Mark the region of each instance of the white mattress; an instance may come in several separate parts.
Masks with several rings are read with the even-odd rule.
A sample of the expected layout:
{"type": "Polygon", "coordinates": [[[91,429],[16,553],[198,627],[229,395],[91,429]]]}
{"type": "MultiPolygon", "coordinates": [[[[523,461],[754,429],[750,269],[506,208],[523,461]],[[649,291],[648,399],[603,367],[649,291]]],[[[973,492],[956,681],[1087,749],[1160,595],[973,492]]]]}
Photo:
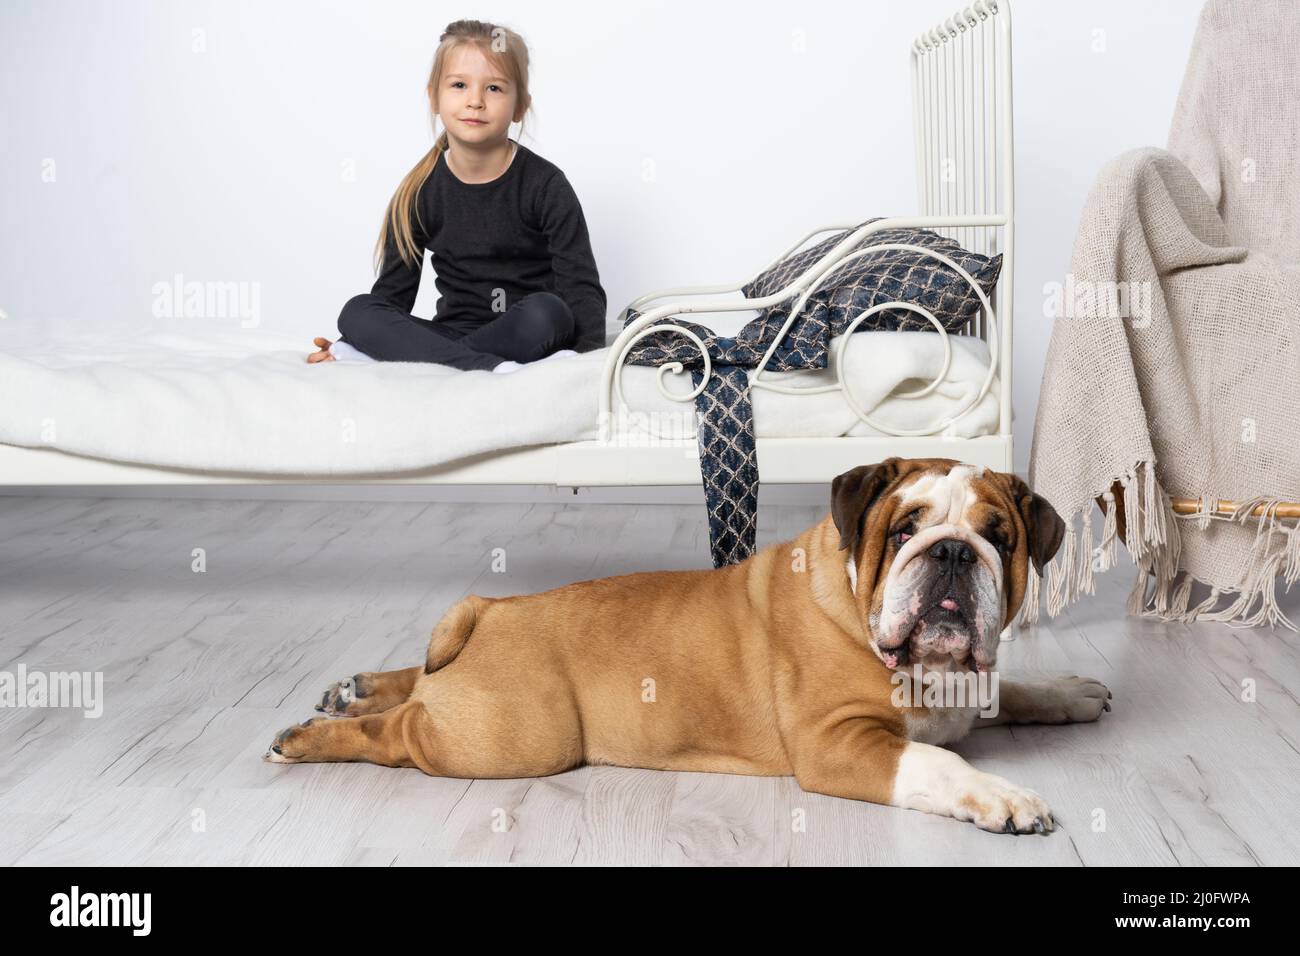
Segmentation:
{"type": "MultiPolygon", "coordinates": [[[[0,319],[0,442],[145,464],[270,474],[326,475],[413,470],[507,448],[601,438],[596,395],[608,348],[526,367],[511,375],[461,371],[425,363],[305,363],[309,342],[267,329],[242,329],[235,320],[158,319],[92,325],[0,319]]],[[[859,332],[847,348],[847,378],[862,409],[893,428],[926,426],[959,411],[982,387],[988,368],[987,346],[975,338],[952,336],[953,362],[945,383],[921,400],[891,398],[890,393],[926,385],[943,366],[943,341],[931,332],[859,332]]],[[[758,437],[794,437],[880,434],[857,418],[837,393],[792,396],[756,389],[752,396],[758,437]]],[[[630,365],[622,375],[633,424],[679,422],[684,405],[662,397],[655,384],[658,369],[630,365]]],[[[937,434],[966,437],[997,432],[999,383],[996,376],[989,391],[967,415],[937,434]]],[[[834,383],[833,370],[775,374],[771,380],[801,386],[834,383]]],[[[730,313],[714,327],[728,334],[755,313],[730,313]]],[[[691,390],[690,377],[667,374],[665,386],[677,393],[691,390]]],[[[711,316],[688,316],[709,325],[711,316]]]]}

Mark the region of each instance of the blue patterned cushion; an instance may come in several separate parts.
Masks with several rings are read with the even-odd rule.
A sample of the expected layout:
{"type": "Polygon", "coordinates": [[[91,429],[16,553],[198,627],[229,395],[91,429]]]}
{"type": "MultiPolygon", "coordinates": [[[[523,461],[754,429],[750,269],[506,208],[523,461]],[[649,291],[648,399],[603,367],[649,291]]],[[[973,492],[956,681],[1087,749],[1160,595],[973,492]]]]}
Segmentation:
{"type": "MultiPolygon", "coordinates": [[[[962,277],[940,261],[910,250],[888,250],[862,256],[834,271],[809,299],[804,311],[834,329],[842,329],[862,312],[877,304],[892,301],[906,301],[931,311],[949,333],[958,331],[981,310],[979,298],[962,277]],[[817,315],[824,308],[827,315],[817,315]]],[[[921,246],[947,256],[971,274],[986,295],[990,295],[999,277],[1002,255],[990,258],[964,249],[955,241],[929,230],[897,228],[869,234],[859,248],[895,242],[921,246]]],[[[847,235],[842,231],[805,250],[796,252],[741,288],[745,298],[761,298],[782,290],[822,258],[847,235]]],[[[934,330],[934,326],[923,316],[900,308],[876,313],[858,326],[858,330],[934,330]]],[[[763,317],[779,328],[795,304],[795,300],[765,310],[763,317]]]]}

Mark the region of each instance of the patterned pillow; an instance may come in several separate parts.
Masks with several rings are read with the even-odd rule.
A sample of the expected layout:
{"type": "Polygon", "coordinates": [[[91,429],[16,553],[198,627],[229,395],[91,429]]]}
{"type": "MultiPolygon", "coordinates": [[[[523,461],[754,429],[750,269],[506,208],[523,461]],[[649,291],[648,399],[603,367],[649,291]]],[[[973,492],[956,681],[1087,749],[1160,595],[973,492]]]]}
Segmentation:
{"type": "MultiPolygon", "coordinates": [[[[888,250],[859,257],[835,270],[805,304],[805,313],[815,313],[825,306],[832,328],[842,328],[871,306],[890,301],[906,301],[931,311],[948,332],[957,332],[980,311],[980,299],[962,277],[940,261],[911,250],[888,250]]],[[[990,258],[964,249],[954,240],[925,229],[895,228],[869,234],[860,247],[899,242],[924,247],[948,257],[970,273],[986,295],[991,295],[998,279],[1002,262],[1001,254],[990,258]]],[[[761,298],[781,290],[810,268],[847,235],[841,232],[807,249],[793,254],[741,288],[745,298],[761,298]]],[[[934,326],[922,315],[901,309],[878,312],[858,326],[858,331],[877,330],[934,331],[934,326]]],[[[784,323],[798,296],[764,311],[764,318],[784,323]]]]}

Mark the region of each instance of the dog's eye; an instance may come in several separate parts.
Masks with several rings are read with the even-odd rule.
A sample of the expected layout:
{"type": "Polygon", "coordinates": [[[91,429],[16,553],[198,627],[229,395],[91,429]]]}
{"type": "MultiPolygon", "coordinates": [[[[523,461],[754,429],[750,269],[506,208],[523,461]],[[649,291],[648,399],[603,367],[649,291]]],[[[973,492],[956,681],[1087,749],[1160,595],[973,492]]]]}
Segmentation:
{"type": "Polygon", "coordinates": [[[898,524],[891,530],[891,536],[899,547],[913,536],[916,530],[916,523],[919,510],[915,509],[903,516],[898,524]]]}

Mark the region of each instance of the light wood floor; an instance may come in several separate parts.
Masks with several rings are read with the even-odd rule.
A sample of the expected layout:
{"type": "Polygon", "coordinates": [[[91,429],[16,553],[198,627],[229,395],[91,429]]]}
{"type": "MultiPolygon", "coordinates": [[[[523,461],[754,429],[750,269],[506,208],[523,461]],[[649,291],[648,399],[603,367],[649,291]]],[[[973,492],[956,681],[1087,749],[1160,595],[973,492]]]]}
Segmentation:
{"type": "MultiPolygon", "coordinates": [[[[793,780],[591,767],[536,781],[464,781],[360,764],[275,766],[260,759],[276,730],[308,717],[327,683],[355,672],[419,664],[432,623],[460,595],[525,593],[600,575],[708,565],[703,509],[683,506],[373,503],[0,497],[0,671],[103,671],[106,703],[98,720],[69,709],[0,708],[0,864],[425,864],[448,863],[727,864],[1300,864],[1300,641],[1293,632],[1160,624],[1123,616],[1128,564],[1099,579],[1099,594],[1002,647],[1003,674],[1082,674],[1108,683],[1115,709],[1094,725],[982,729],[955,748],[970,761],[1042,793],[1064,828],[1050,837],[993,835],[941,817],[803,793],[793,780]],[[491,571],[492,549],[505,548],[507,573],[491,571]],[[191,571],[196,547],[206,552],[206,572],[191,571]],[[1247,679],[1254,681],[1255,701],[1240,699],[1247,679]]],[[[763,508],[759,545],[792,536],[822,517],[817,508],[763,508]]],[[[1295,593],[1286,608],[1300,620],[1295,593]]]]}

